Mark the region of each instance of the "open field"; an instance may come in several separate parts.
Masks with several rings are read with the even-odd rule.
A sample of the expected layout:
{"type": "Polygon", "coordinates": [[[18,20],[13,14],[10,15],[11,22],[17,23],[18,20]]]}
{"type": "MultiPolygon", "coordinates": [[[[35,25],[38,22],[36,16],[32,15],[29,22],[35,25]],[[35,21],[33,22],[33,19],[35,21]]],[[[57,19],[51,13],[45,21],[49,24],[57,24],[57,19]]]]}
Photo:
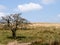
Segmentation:
{"type": "Polygon", "coordinates": [[[31,23],[33,24],[29,26],[35,26],[33,27],[37,26],[35,27],[39,26],[38,27],[42,26],[49,27],[51,26],[60,27],[60,23],[31,23]]]}
{"type": "MultiPolygon", "coordinates": [[[[33,43],[33,45],[47,45],[48,42],[50,45],[53,45],[51,44],[52,42],[57,41],[57,42],[60,42],[60,24],[56,24],[57,25],[53,24],[51,26],[46,27],[47,25],[50,25],[50,24],[46,24],[46,25],[44,23],[43,26],[38,26],[36,25],[36,27],[34,29],[32,25],[32,29],[29,29],[29,30],[17,30],[16,35],[17,35],[16,39],[14,39],[12,38],[12,32],[10,30],[0,30],[0,42],[1,44],[8,44],[9,42],[13,42],[15,40],[18,41],[18,43],[29,43],[30,42],[30,43],[33,43]],[[34,42],[39,44],[34,44],[34,42]],[[56,26],[59,28],[56,28],[56,26]],[[54,25],[55,25],[55,26],[54,25]],[[59,26],[58,25],[59,25],[59,26]]],[[[39,24],[42,25],[42,24],[39,24]]]]}

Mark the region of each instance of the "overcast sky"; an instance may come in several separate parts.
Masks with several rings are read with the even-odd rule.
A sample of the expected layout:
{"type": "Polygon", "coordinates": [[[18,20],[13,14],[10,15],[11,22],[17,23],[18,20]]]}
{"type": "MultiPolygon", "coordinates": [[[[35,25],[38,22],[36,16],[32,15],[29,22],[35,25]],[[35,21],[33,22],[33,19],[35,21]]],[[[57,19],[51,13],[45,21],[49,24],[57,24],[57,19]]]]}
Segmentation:
{"type": "Polygon", "coordinates": [[[22,13],[22,17],[26,18],[27,19],[32,22],[55,22],[59,23],[60,21],[60,0],[0,0],[0,18],[2,16],[6,16],[7,14],[16,13],[22,13]]]}

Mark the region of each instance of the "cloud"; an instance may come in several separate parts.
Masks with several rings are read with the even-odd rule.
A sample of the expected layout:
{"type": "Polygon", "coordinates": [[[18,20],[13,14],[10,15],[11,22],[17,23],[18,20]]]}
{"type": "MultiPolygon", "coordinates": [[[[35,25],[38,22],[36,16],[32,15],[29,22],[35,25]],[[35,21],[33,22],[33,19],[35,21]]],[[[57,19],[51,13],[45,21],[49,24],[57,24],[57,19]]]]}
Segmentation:
{"type": "Polygon", "coordinates": [[[0,17],[7,15],[6,14],[2,12],[0,12],[0,17]]]}
{"type": "Polygon", "coordinates": [[[7,8],[3,5],[0,5],[0,11],[5,10],[7,8]]]}
{"type": "Polygon", "coordinates": [[[43,7],[39,4],[33,3],[30,3],[26,4],[18,5],[18,9],[21,11],[26,11],[35,10],[39,10],[40,8],[40,11],[43,7]]]}
{"type": "Polygon", "coordinates": [[[51,4],[55,2],[55,0],[42,0],[42,3],[45,4],[51,4]]]}

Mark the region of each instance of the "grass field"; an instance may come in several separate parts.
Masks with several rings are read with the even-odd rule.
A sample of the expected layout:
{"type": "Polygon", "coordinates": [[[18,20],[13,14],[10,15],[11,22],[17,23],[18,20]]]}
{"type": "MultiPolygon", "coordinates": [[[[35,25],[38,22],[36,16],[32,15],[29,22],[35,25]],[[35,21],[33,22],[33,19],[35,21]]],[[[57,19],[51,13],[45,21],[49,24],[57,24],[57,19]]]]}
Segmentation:
{"type": "Polygon", "coordinates": [[[41,44],[48,45],[43,43],[51,43],[55,41],[59,41],[60,43],[60,28],[57,28],[53,26],[48,27],[40,26],[39,27],[33,28],[29,30],[17,30],[16,35],[17,36],[16,39],[13,39],[12,36],[12,32],[9,30],[0,30],[0,43],[3,44],[8,44],[6,43],[11,42],[15,40],[16,40],[20,43],[25,43],[23,42],[27,43],[29,42],[33,43],[33,45],[43,45],[41,44]],[[33,42],[37,43],[38,44],[34,44],[33,42]]]}

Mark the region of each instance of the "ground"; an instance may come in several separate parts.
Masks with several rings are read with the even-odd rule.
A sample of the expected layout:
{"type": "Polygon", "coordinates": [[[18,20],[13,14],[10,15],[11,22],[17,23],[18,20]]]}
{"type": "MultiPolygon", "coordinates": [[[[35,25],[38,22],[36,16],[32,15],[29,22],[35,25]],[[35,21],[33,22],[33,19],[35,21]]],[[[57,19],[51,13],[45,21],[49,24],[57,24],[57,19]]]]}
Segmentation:
{"type": "Polygon", "coordinates": [[[5,29],[1,30],[0,31],[0,44],[3,45],[1,44],[8,45],[16,44],[21,45],[25,45],[26,44],[27,45],[29,42],[29,44],[36,41],[36,42],[43,43],[43,42],[46,43],[52,43],[54,41],[60,41],[60,27],[56,28],[55,26],[49,26],[51,27],[47,26],[49,27],[40,26],[38,27],[24,30],[20,30],[20,29],[16,31],[16,39],[14,39],[12,38],[12,34],[11,30],[3,30],[5,29]]]}

